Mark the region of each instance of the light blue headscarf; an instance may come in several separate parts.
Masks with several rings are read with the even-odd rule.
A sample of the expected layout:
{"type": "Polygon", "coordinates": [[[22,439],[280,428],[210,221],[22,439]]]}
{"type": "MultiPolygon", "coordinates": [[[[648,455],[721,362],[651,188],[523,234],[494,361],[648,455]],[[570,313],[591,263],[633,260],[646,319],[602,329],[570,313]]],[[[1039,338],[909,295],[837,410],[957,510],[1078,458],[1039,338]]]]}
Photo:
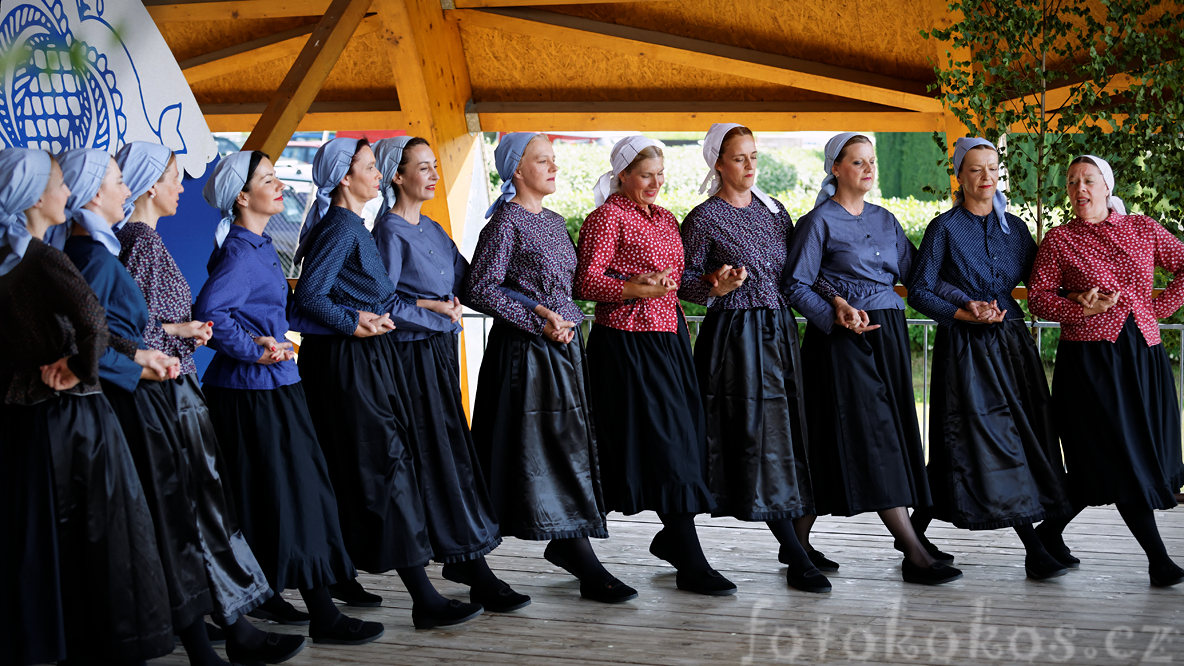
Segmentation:
{"type": "Polygon", "coordinates": [[[111,156],[103,150],[80,148],[64,152],[57,157],[63,172],[64,179],[71,192],[66,204],[67,223],[52,228],[46,235],[46,242],[61,250],[76,224],[81,225],[93,239],[101,243],[114,255],[119,256],[121,246],[109,222],[97,214],[82,208],[96,196],[109,167],[111,156]]]}
{"type": "Polygon", "coordinates": [[[499,176],[503,182],[500,189],[501,193],[488,208],[485,214],[485,218],[491,218],[502,205],[516,196],[516,189],[513,182],[513,177],[524,154],[525,149],[533,138],[543,135],[532,132],[514,132],[502,137],[495,151],[495,163],[499,176]]]}
{"type": "Polygon", "coordinates": [[[396,188],[391,181],[397,172],[406,144],[415,137],[409,136],[399,136],[379,140],[372,146],[376,156],[377,167],[382,175],[383,182],[381,187],[382,201],[379,216],[381,216],[391,209],[395,204],[397,196],[396,188]]]}
{"type": "Polygon", "coordinates": [[[27,228],[26,210],[36,204],[46,190],[52,167],[50,156],[45,151],[14,147],[0,150],[0,242],[12,250],[0,263],[0,275],[8,274],[22,259],[32,238],[27,228]]]}
{"type": "Polygon", "coordinates": [[[329,141],[320,147],[314,157],[312,168],[312,177],[317,189],[314,203],[309,212],[299,234],[299,246],[294,257],[294,263],[299,264],[307,250],[306,243],[309,234],[327,212],[331,205],[331,193],[348,173],[355,153],[361,140],[356,138],[340,137],[329,141]]]}
{"type": "MultiPolygon", "coordinates": [[[[998,152],[994,144],[984,138],[974,137],[962,137],[957,140],[952,160],[955,176],[959,173],[965,155],[972,149],[982,146],[988,147],[998,152]]],[[[1010,234],[1009,225],[1005,216],[1008,200],[997,187],[993,199],[993,207],[998,219],[1002,231],[1006,234],[1010,234]]],[[[959,192],[959,203],[964,199],[963,193],[959,192]]]]}
{"type": "Polygon", "coordinates": [[[819,206],[837,193],[837,179],[833,174],[833,166],[839,154],[852,138],[863,135],[852,132],[844,132],[834,136],[827,142],[824,153],[825,160],[824,169],[826,175],[821,185],[820,191],[816,198],[815,207],[819,206]]]}
{"type": "Polygon", "coordinates": [[[203,189],[203,198],[212,206],[218,209],[223,214],[215,230],[216,246],[221,247],[236,216],[234,206],[237,195],[245,187],[250,175],[248,172],[252,151],[239,151],[223,157],[214,168],[203,189]]]}
{"type": "Polygon", "coordinates": [[[123,174],[124,183],[129,187],[131,194],[123,206],[124,219],[115,226],[117,229],[128,221],[135,207],[136,200],[150,189],[163,176],[173,152],[163,145],[140,141],[133,141],[123,146],[115,155],[115,159],[123,174]]]}

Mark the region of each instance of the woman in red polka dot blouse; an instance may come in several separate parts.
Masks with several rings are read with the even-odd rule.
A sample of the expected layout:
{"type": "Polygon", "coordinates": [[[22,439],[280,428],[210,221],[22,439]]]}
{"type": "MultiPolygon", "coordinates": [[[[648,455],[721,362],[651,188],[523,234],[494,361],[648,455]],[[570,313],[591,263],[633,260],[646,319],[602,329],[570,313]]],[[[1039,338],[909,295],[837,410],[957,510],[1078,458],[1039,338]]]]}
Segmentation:
{"type": "Polygon", "coordinates": [[[678,568],[677,588],[709,595],[733,594],[736,587],[708,565],[695,532],[694,515],[715,508],[706,483],[704,417],[693,364],[689,336],[677,294],[685,262],[678,223],[672,214],[654,203],[665,180],[661,144],[637,135],[619,140],[611,154],[612,169],[596,185],[596,209],[587,217],[580,233],[575,281],[575,297],[596,301],[595,321],[588,342],[589,378],[595,426],[600,447],[603,490],[607,509],[633,514],[646,510],[657,511],[664,525],[650,545],[650,552],[678,568]]]}
{"type": "Polygon", "coordinates": [[[1184,571],[1170,559],[1157,528],[1152,510],[1176,506],[1175,493],[1184,481],[1184,464],[1181,453],[1181,422],[1171,367],[1159,335],[1157,320],[1171,316],[1184,301],[1184,281],[1174,278],[1160,296],[1153,297],[1154,268],[1161,267],[1176,275],[1184,268],[1184,244],[1154,220],[1142,215],[1127,215],[1121,200],[1113,195],[1114,180],[1110,166],[1098,157],[1086,155],[1072,160],[1066,182],[1074,219],[1049,231],[1037,253],[1030,286],[1030,308],[1036,315],[1063,324],[1052,388],[1053,414],[1061,439],[1075,511],[1063,519],[1047,519],[1037,530],[1056,559],[1074,561],[1060,536],[1066,525],[1085,505],[1114,504],[1148,556],[1151,585],[1168,586],[1184,581],[1184,571]]]}

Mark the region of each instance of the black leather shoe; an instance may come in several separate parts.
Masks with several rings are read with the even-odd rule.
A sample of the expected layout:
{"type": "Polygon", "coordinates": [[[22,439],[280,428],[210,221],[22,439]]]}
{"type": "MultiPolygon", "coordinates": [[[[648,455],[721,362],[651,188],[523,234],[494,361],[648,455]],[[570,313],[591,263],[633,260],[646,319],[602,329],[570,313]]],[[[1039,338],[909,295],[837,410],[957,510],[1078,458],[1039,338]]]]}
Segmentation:
{"type": "MultiPolygon", "coordinates": [[[[834,572],[839,570],[839,564],[829,559],[821,552],[810,548],[807,552],[809,558],[816,568],[823,572],[834,572]]],[[[793,564],[783,550],[779,552],[779,561],[784,564],[793,564]]]]}
{"type": "Polygon", "coordinates": [[[961,570],[940,562],[936,562],[928,568],[918,566],[905,559],[902,563],[902,575],[904,582],[928,585],[938,585],[950,582],[961,578],[963,574],[961,570]]]}
{"type": "Polygon", "coordinates": [[[381,623],[364,621],[356,618],[340,615],[334,622],[332,626],[322,630],[316,627],[310,627],[310,636],[314,643],[345,645],[362,645],[373,641],[381,637],[384,633],[384,627],[381,623]]]}
{"type": "MultiPolygon", "coordinates": [[[[947,563],[953,563],[956,557],[942,551],[934,544],[930,540],[919,534],[919,539],[923,547],[930,557],[940,562],[947,563]]],[[[903,545],[899,540],[894,538],[893,547],[901,553],[905,552],[903,545]]]]}
{"type": "Polygon", "coordinates": [[[676,576],[676,587],[680,590],[711,596],[726,596],[735,594],[737,588],[732,582],[713,569],[707,569],[702,571],[690,572],[679,570],[676,576]]]}
{"type": "Polygon", "coordinates": [[[1170,567],[1152,568],[1149,571],[1151,585],[1155,587],[1169,587],[1184,582],[1184,570],[1172,563],[1170,567]]]}
{"type": "Polygon", "coordinates": [[[1030,554],[1025,556],[1025,569],[1027,577],[1034,580],[1044,580],[1062,576],[1068,573],[1068,567],[1064,566],[1061,562],[1050,555],[1045,555],[1042,557],[1034,557],[1030,554]]]}
{"type": "Polygon", "coordinates": [[[330,585],[329,590],[332,597],[347,606],[368,608],[381,606],[382,596],[366,591],[357,580],[353,579],[342,583],[330,585]]]}
{"type": "Polygon", "coordinates": [[[483,612],[482,606],[474,603],[465,603],[455,599],[450,599],[443,609],[432,612],[421,610],[413,606],[412,617],[414,628],[423,630],[460,624],[480,616],[483,612]]]}
{"type": "Polygon", "coordinates": [[[678,556],[677,551],[666,536],[664,529],[656,533],[651,542],[649,548],[649,552],[656,557],[667,562],[678,569],[680,559],[678,556]]]}
{"type": "Polygon", "coordinates": [[[497,590],[492,592],[481,590],[475,587],[470,588],[470,601],[474,604],[478,605],[491,612],[509,612],[523,608],[531,603],[531,598],[527,595],[516,592],[506,583],[499,581],[501,585],[497,590]]]}
{"type": "Polygon", "coordinates": [[[304,649],[306,642],[304,636],[268,632],[262,645],[254,648],[248,648],[238,645],[232,641],[227,643],[226,652],[228,661],[245,666],[256,666],[260,664],[276,664],[284,662],[294,657],[304,649]]]}
{"type": "Polygon", "coordinates": [[[1043,523],[1035,528],[1035,532],[1049,554],[1066,567],[1074,570],[1080,566],[1080,560],[1072,555],[1070,550],[1065,543],[1061,534],[1054,534],[1047,530],[1042,530],[1043,523]]]}
{"type": "Polygon", "coordinates": [[[636,598],[638,594],[635,589],[625,584],[618,579],[610,576],[610,578],[598,581],[580,581],[581,597],[594,601],[605,603],[622,603],[636,598]]]}
{"type": "Polygon", "coordinates": [[[275,622],[279,624],[296,626],[309,625],[310,617],[308,613],[298,610],[291,604],[278,596],[274,596],[252,611],[248,615],[255,618],[275,622]]]}
{"type": "Polygon", "coordinates": [[[208,639],[211,645],[219,646],[226,644],[226,633],[222,628],[212,623],[206,622],[205,627],[208,639]]]}
{"type": "Polygon", "coordinates": [[[812,593],[828,593],[832,591],[832,587],[830,581],[815,567],[812,566],[803,571],[796,571],[792,568],[787,570],[787,582],[789,586],[800,591],[812,593]]]}

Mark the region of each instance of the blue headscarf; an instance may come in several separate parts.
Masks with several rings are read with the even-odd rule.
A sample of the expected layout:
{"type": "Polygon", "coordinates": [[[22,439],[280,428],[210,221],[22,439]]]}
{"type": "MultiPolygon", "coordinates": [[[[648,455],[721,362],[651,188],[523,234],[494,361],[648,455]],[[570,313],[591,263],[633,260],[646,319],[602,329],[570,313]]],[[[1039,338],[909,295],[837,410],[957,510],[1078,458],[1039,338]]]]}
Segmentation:
{"type": "Polygon", "coordinates": [[[306,243],[309,234],[327,212],[331,205],[331,193],[348,173],[355,153],[362,139],[340,137],[329,141],[320,147],[314,157],[312,168],[313,183],[317,186],[315,200],[300,231],[299,238],[299,246],[294,257],[294,263],[299,264],[307,250],[306,243]]]}
{"type": "Polygon", "coordinates": [[[32,236],[28,231],[25,211],[36,204],[46,190],[53,165],[49,155],[45,151],[14,147],[0,150],[0,242],[12,250],[0,263],[0,276],[8,273],[22,260],[32,236]]]}
{"type": "Polygon", "coordinates": [[[97,194],[111,162],[111,156],[103,150],[80,148],[66,151],[57,157],[63,172],[64,179],[71,192],[66,204],[67,223],[53,227],[46,235],[46,241],[58,249],[62,249],[75,224],[81,225],[93,239],[101,243],[114,255],[119,256],[121,246],[112,229],[112,224],[96,213],[84,208],[97,194]]]}
{"type": "Polygon", "coordinates": [[[825,160],[824,169],[826,175],[821,185],[820,191],[816,198],[815,207],[823,203],[837,193],[837,179],[833,173],[833,167],[836,160],[843,149],[852,138],[863,135],[852,132],[844,132],[834,136],[827,142],[824,153],[825,160]]]}
{"type": "Polygon", "coordinates": [[[382,201],[379,216],[383,215],[395,205],[397,194],[395,186],[391,182],[398,169],[407,143],[415,137],[409,136],[399,136],[379,140],[372,146],[376,156],[377,167],[382,175],[383,182],[381,187],[382,201]]]}
{"type": "Polygon", "coordinates": [[[488,208],[485,214],[485,218],[490,218],[503,204],[516,196],[516,189],[513,182],[513,177],[524,154],[525,149],[532,139],[542,134],[530,132],[514,132],[502,137],[495,151],[495,162],[499,176],[503,182],[500,189],[501,193],[488,208]]]}
{"type": "Polygon", "coordinates": [[[230,230],[230,227],[236,216],[234,206],[237,195],[245,187],[250,175],[248,172],[252,151],[239,151],[225,156],[218,162],[203,189],[203,198],[223,214],[217,226],[215,234],[216,247],[221,247],[230,230]]]}
{"type": "Polygon", "coordinates": [[[131,194],[123,206],[124,219],[114,227],[118,228],[128,222],[135,207],[136,200],[150,189],[163,176],[173,152],[163,145],[140,141],[133,141],[123,146],[115,155],[115,159],[123,174],[124,183],[129,187],[131,194]]]}
{"type": "MultiPolygon", "coordinates": [[[[959,173],[965,155],[972,149],[982,146],[988,147],[998,152],[994,144],[984,138],[974,137],[962,137],[957,140],[952,160],[955,176],[959,173]]],[[[999,222],[1002,231],[1006,234],[1010,233],[1009,227],[1005,213],[1009,201],[997,187],[993,199],[993,207],[999,222]]],[[[959,196],[960,202],[965,198],[960,191],[959,196]]]]}

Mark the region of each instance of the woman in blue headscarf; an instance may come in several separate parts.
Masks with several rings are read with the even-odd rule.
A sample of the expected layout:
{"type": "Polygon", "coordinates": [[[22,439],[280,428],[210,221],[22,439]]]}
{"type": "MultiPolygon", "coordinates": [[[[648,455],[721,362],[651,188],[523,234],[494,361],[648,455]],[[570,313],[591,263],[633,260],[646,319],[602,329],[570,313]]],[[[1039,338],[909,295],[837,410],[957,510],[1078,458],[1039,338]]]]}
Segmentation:
{"type": "Polygon", "coordinates": [[[473,415],[473,437],[502,533],[524,539],[549,540],[543,557],[579,578],[582,597],[609,603],[636,598],[636,590],[616,579],[599,563],[588,537],[608,538],[598,458],[587,388],[587,364],[579,324],[584,318],[571,296],[577,257],[563,217],[543,206],[544,197],[554,192],[557,169],[552,145],[544,135],[524,132],[504,135],[495,151],[495,162],[503,182],[500,195],[487,212],[490,218],[479,237],[465,287],[473,308],[495,317],[482,360],[473,415]]]}
{"type": "Polygon", "coordinates": [[[441,225],[420,212],[422,205],[433,198],[438,177],[434,153],[424,139],[400,137],[381,140],[374,147],[382,182],[383,202],[373,230],[374,240],[396,294],[390,313],[395,330],[390,336],[396,356],[396,382],[407,403],[407,443],[412,453],[424,503],[428,534],[435,560],[445,563],[440,574],[447,579],[470,586],[470,600],[494,612],[508,612],[528,605],[531,598],[516,592],[489,569],[484,556],[500,543],[499,529],[479,465],[462,403],[456,346],[467,263],[441,225]]]}
{"type": "Polygon", "coordinates": [[[933,517],[970,530],[1014,527],[1026,549],[1025,566],[1028,578],[1040,580],[1065,574],[1066,566],[1047,552],[1031,523],[1069,512],[1064,469],[1051,413],[1050,394],[1039,354],[1011,292],[1021,280],[1027,281],[1038,249],[1022,220],[1006,211],[1007,201],[998,189],[999,155],[992,143],[982,138],[960,138],[956,143],[952,164],[960,186],[955,206],[929,223],[908,280],[909,301],[917,310],[938,321],[931,400],[930,454],[927,472],[933,499],[932,508],[916,507],[911,520],[921,538],[933,517]],[[970,298],[958,303],[939,296],[935,290],[944,281],[970,298]]]}
{"type": "MultiPolygon", "coordinates": [[[[481,605],[442,598],[427,577],[424,567],[433,556],[433,545],[429,538],[421,483],[410,441],[409,399],[399,382],[402,371],[389,332],[395,328],[389,315],[397,296],[374,241],[359,215],[367,201],[377,196],[382,182],[373,151],[366,141],[340,137],[320,147],[313,163],[313,178],[319,189],[303,229],[295,260],[303,263],[289,319],[293,329],[304,333],[298,366],[314,424],[337,496],[339,516],[347,549],[357,568],[375,573],[396,570],[413,598],[412,619],[417,628],[455,625],[482,613],[481,605]]],[[[347,591],[352,599],[364,592],[359,586],[347,591]]]]}
{"type": "Polygon", "coordinates": [[[120,426],[99,386],[99,360],[107,348],[109,337],[102,307],[84,278],[64,254],[42,241],[47,229],[65,222],[65,205],[70,193],[58,164],[44,151],[9,148],[0,151],[0,322],[0,459],[0,531],[11,541],[3,549],[4,596],[0,601],[0,661],[9,664],[43,663],[68,659],[73,663],[138,663],[173,651],[172,628],[167,615],[168,598],[148,507],[120,426]]]}

